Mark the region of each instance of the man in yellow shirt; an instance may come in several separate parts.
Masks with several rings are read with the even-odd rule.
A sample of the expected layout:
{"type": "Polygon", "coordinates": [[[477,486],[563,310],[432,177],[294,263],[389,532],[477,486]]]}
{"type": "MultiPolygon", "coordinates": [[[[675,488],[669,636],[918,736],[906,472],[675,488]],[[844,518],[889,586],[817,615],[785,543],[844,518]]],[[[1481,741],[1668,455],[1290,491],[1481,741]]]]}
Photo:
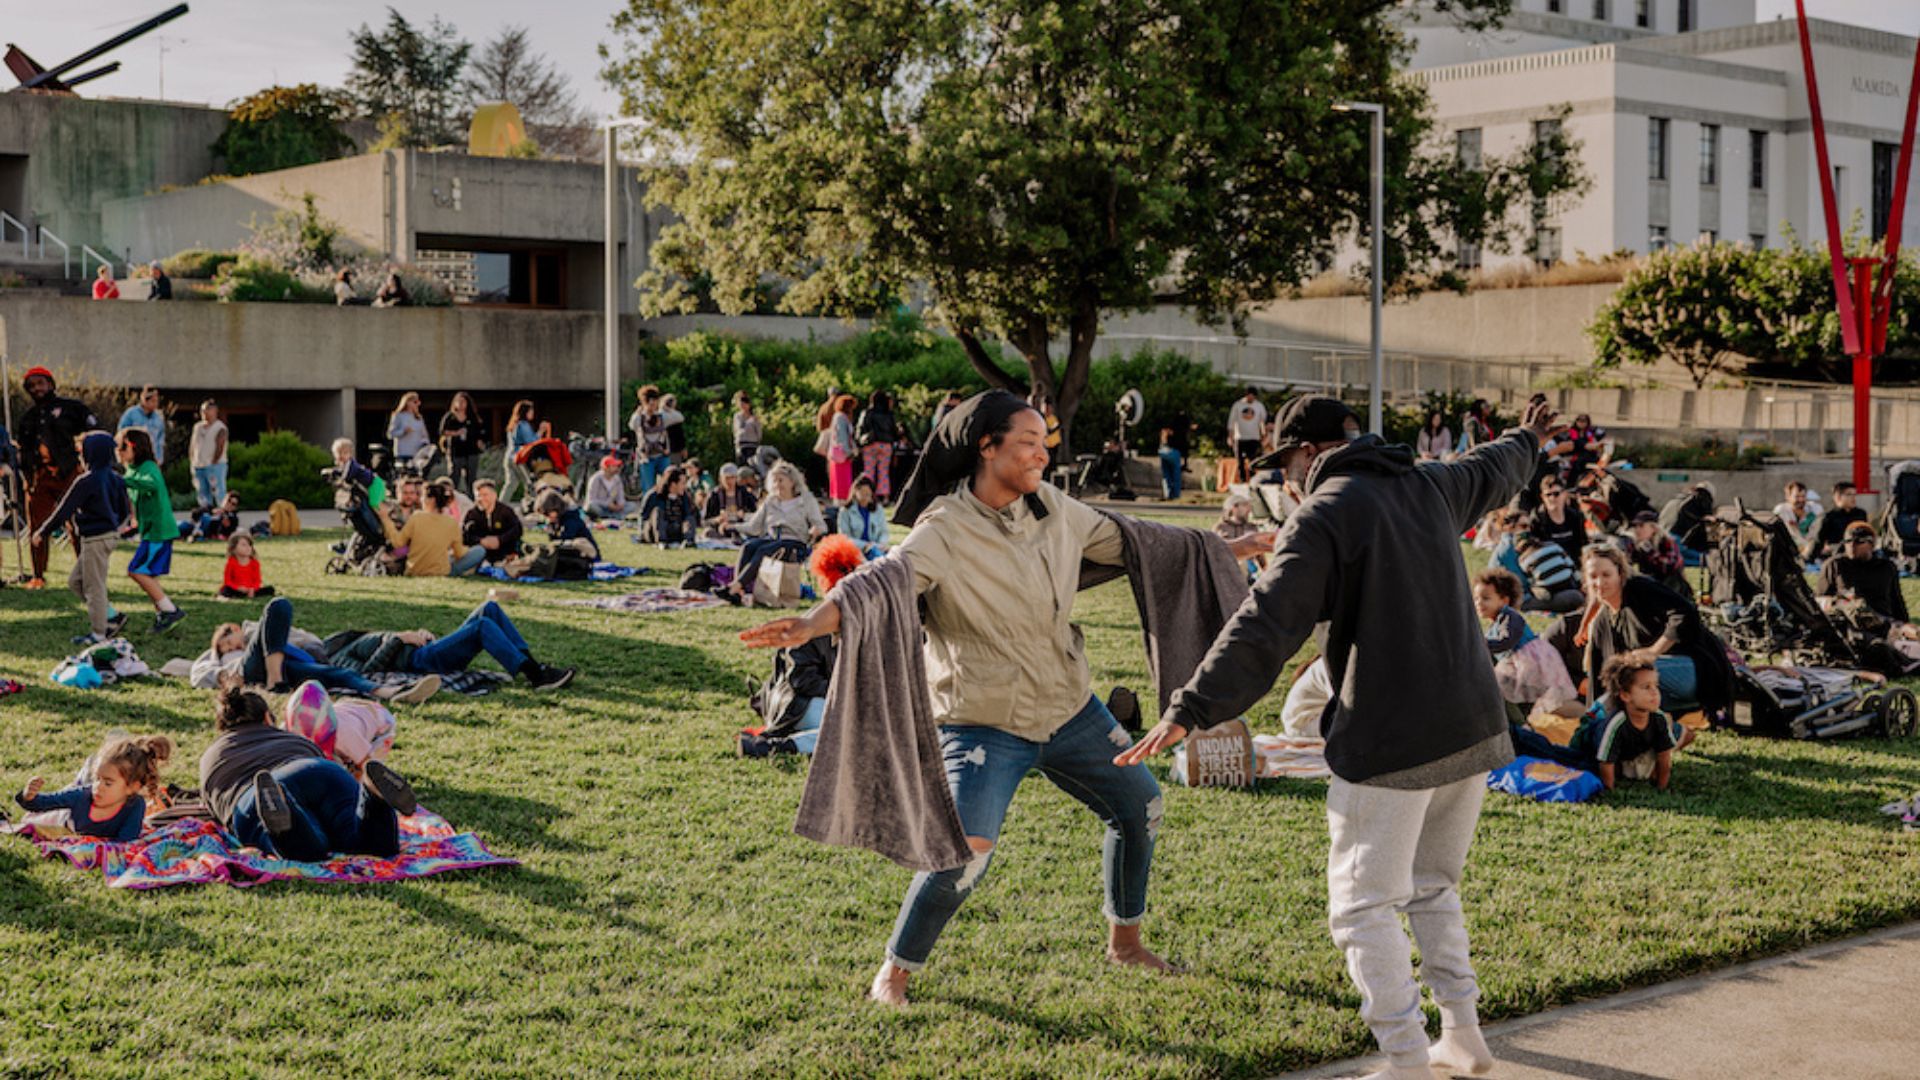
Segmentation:
{"type": "Polygon", "coordinates": [[[461,576],[472,571],[484,556],[485,550],[477,547],[470,548],[463,542],[461,522],[447,513],[450,495],[447,489],[439,485],[428,486],[425,495],[427,510],[409,515],[404,527],[396,528],[385,503],[378,510],[389,545],[406,551],[406,577],[461,576]]]}

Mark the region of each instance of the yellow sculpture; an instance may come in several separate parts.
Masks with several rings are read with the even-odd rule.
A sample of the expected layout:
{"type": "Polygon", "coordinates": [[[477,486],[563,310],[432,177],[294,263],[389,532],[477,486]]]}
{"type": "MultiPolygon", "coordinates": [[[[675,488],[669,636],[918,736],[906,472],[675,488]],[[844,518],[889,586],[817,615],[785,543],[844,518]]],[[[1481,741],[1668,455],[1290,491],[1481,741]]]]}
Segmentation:
{"type": "Polygon", "coordinates": [[[475,111],[470,128],[469,153],[475,156],[505,157],[516,156],[516,151],[529,141],[518,110],[512,103],[503,102],[479,106],[475,111]]]}

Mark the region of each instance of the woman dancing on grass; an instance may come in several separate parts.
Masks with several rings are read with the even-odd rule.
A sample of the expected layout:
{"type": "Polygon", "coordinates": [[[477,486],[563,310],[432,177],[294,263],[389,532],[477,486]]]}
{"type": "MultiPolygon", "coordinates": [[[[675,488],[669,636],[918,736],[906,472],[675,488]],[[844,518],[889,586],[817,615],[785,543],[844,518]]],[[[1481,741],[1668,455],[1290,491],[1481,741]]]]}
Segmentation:
{"type": "MultiPolygon", "coordinates": [[[[1029,771],[1037,769],[1106,822],[1103,859],[1109,958],[1116,963],[1170,971],[1171,965],[1143,945],[1141,929],[1161,800],[1157,784],[1144,766],[1115,767],[1112,753],[1129,739],[1102,702],[1092,695],[1084,649],[1071,617],[1082,561],[1121,566],[1124,540],[1116,523],[1043,481],[1049,459],[1041,414],[1005,391],[988,391],[955,408],[943,421],[899,506],[898,516],[914,529],[895,551],[911,560],[915,590],[924,602],[925,659],[947,778],[973,858],[958,868],[914,876],[869,996],[882,1004],[905,1005],[910,976],[925,965],[943,929],[985,873],[1014,794],[1029,771]]],[[[791,648],[840,629],[841,609],[829,599],[803,617],[779,619],[741,634],[749,646],[791,648]]],[[[1271,537],[1259,535],[1236,544],[1235,555],[1245,558],[1271,537]]]]}

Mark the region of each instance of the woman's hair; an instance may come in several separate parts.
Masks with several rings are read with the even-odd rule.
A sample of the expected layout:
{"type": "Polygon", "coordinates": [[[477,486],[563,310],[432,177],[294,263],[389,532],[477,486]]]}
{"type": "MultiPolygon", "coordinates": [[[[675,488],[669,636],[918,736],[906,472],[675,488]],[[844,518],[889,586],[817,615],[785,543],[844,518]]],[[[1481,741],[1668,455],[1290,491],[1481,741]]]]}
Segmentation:
{"type": "Polygon", "coordinates": [[[733,402],[736,407],[741,406],[747,406],[751,407],[752,403],[751,397],[744,391],[737,391],[733,396],[733,402]]]}
{"type": "Polygon", "coordinates": [[[406,409],[411,404],[416,404],[420,402],[420,396],[418,392],[408,391],[401,396],[392,415],[397,415],[406,409]]]}
{"type": "Polygon", "coordinates": [[[843,393],[834,399],[832,405],[833,412],[852,416],[856,410],[858,403],[856,398],[852,395],[843,393]]]}
{"type": "Polygon", "coordinates": [[[270,724],[271,714],[267,701],[259,694],[240,685],[228,685],[221,688],[216,696],[215,713],[216,729],[222,732],[251,724],[270,724]]]}
{"type": "Polygon", "coordinates": [[[1588,545],[1583,551],[1581,557],[1582,566],[1596,560],[1608,562],[1614,565],[1623,580],[1631,576],[1633,572],[1626,554],[1615,544],[1605,541],[1588,545]]]}
{"type": "Polygon", "coordinates": [[[450,411],[454,411],[464,402],[469,413],[473,411],[474,408],[472,400],[468,392],[462,391],[455,393],[450,402],[450,411]]]}
{"type": "Polygon", "coordinates": [[[1622,653],[1610,657],[1602,667],[1600,682],[1607,691],[1617,696],[1623,696],[1630,691],[1635,680],[1642,672],[1657,671],[1653,661],[1622,653]]]}
{"type": "Polygon", "coordinates": [[[352,279],[352,273],[350,269],[342,268],[336,276],[336,280],[342,282],[351,283],[352,279]]]}
{"type": "Polygon", "coordinates": [[[342,437],[334,439],[331,445],[331,451],[337,458],[343,450],[350,458],[354,453],[354,441],[350,438],[342,437]]]}
{"type": "Polygon", "coordinates": [[[238,546],[243,542],[248,544],[250,548],[254,545],[251,533],[240,531],[233,534],[227,541],[227,550],[229,557],[234,557],[237,553],[238,546]]]}
{"type": "Polygon", "coordinates": [[[539,498],[536,508],[539,513],[544,514],[563,512],[567,509],[567,499],[558,492],[549,490],[539,498]]]}
{"type": "Polygon", "coordinates": [[[523,399],[515,402],[511,411],[509,426],[516,424],[524,420],[530,422],[534,412],[534,404],[531,400],[523,399]]]}
{"type": "Polygon", "coordinates": [[[1521,601],[1521,586],[1518,578],[1505,569],[1495,567],[1483,570],[1474,576],[1472,584],[1488,586],[1508,606],[1517,606],[1521,601]]]}
{"type": "Polygon", "coordinates": [[[982,441],[979,446],[979,450],[1000,445],[1012,430],[1014,419],[1023,412],[1031,411],[1038,412],[1031,405],[1025,408],[1012,410],[991,429],[982,435],[982,441]]]}
{"type": "Polygon", "coordinates": [[[104,768],[113,768],[130,787],[142,792],[155,792],[159,786],[160,769],[171,759],[174,749],[173,740],[163,735],[123,736],[110,739],[104,744],[95,757],[94,771],[96,775],[104,768]]]}
{"type": "Polygon", "coordinates": [[[1445,425],[1445,418],[1442,412],[1437,409],[1429,413],[1426,425],[1429,431],[1436,431],[1445,425]]]}
{"type": "Polygon", "coordinates": [[[875,389],[869,396],[869,408],[875,408],[890,409],[892,404],[890,396],[885,390],[875,389]]]}
{"type": "Polygon", "coordinates": [[[214,654],[216,658],[221,654],[219,646],[222,639],[230,633],[242,630],[241,624],[228,622],[219,624],[213,629],[210,644],[210,649],[214,654]]]}
{"type": "Polygon", "coordinates": [[[657,386],[652,384],[646,384],[637,389],[636,394],[636,400],[643,402],[659,398],[660,392],[657,386]]]}
{"type": "Polygon", "coordinates": [[[787,461],[782,460],[775,463],[767,473],[768,491],[773,492],[773,480],[783,475],[791,480],[793,487],[793,497],[800,497],[806,495],[808,491],[804,475],[798,467],[787,461]]]}
{"type": "Polygon", "coordinates": [[[146,429],[129,427],[119,433],[121,439],[132,449],[133,462],[136,466],[143,463],[154,461],[155,457],[151,435],[146,429]]]}
{"type": "Polygon", "coordinates": [[[453,492],[451,486],[444,486],[436,482],[426,486],[423,492],[424,499],[430,503],[435,510],[443,510],[453,503],[453,492]]]}
{"type": "Polygon", "coordinates": [[[856,490],[864,486],[871,493],[877,489],[874,482],[870,476],[862,474],[853,481],[850,490],[856,490]]]}
{"type": "Polygon", "coordinates": [[[1564,482],[1558,474],[1551,474],[1540,479],[1537,485],[1537,490],[1543,494],[1551,487],[1556,488],[1564,488],[1564,482]]]}

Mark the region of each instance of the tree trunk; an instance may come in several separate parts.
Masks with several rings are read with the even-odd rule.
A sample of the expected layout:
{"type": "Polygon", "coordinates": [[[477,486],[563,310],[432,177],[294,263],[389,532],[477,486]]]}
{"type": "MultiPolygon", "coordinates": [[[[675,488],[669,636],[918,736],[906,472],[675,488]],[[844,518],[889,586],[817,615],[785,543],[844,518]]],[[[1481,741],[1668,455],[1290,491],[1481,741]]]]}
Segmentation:
{"type": "Polygon", "coordinates": [[[990,387],[1017,391],[1018,384],[991,359],[973,328],[956,328],[953,332],[962,345],[964,353],[975,370],[990,387]]]}
{"type": "Polygon", "coordinates": [[[1069,321],[1069,342],[1065,368],[1058,379],[1055,391],[1050,397],[1060,424],[1061,452],[1066,460],[1072,460],[1071,427],[1090,381],[1091,353],[1098,336],[1098,308],[1087,303],[1074,312],[1069,321]]]}

